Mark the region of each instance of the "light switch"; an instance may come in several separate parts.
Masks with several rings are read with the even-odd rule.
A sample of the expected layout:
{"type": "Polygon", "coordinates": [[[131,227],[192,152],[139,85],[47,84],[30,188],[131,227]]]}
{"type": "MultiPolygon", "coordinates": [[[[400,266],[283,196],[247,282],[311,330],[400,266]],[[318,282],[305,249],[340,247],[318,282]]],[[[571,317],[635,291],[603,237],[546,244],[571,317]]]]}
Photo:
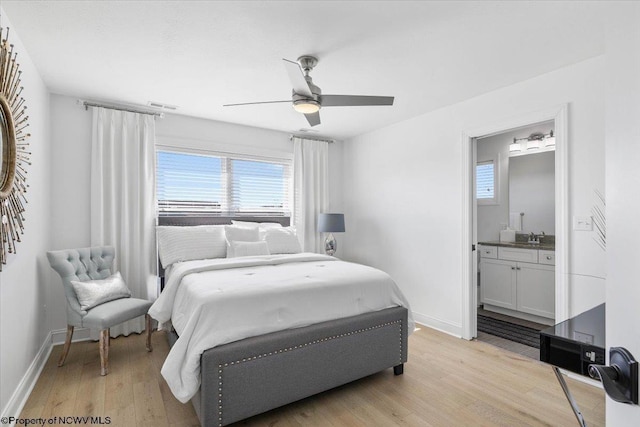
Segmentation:
{"type": "Polygon", "coordinates": [[[573,219],[573,228],[574,230],[585,231],[592,231],[593,227],[593,221],[591,216],[583,216],[585,217],[578,216],[574,216],[573,219]]]}

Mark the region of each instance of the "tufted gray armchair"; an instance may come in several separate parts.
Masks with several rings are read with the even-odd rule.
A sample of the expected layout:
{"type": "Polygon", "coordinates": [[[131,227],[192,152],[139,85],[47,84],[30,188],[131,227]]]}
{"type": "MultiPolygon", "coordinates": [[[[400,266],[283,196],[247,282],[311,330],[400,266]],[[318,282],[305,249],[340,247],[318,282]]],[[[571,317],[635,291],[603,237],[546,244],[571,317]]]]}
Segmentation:
{"type": "Polygon", "coordinates": [[[65,343],[57,366],[63,366],[70,347],[75,326],[101,330],[99,344],[101,363],[101,375],[106,375],[108,371],[109,328],[128,320],[144,315],[146,316],[147,350],[152,352],[151,341],[151,319],[147,312],[152,303],[146,300],[134,298],[124,298],[111,301],[98,305],[88,310],[82,310],[71,281],[84,281],[104,279],[111,275],[115,251],[112,246],[99,246],[87,248],[52,251],[46,253],[51,266],[61,277],[67,301],[67,333],[65,343]]]}

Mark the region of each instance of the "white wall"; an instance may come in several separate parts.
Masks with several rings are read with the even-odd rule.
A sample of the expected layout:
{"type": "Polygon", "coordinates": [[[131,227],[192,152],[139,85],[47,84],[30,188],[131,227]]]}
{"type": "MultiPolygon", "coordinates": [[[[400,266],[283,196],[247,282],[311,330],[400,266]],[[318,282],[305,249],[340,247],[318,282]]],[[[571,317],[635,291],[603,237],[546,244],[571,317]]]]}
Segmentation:
{"type": "MultiPolygon", "coordinates": [[[[84,247],[90,245],[90,181],[92,114],[77,104],[77,98],[53,94],[51,98],[52,129],[51,172],[51,216],[52,224],[50,249],[84,247]]],[[[288,152],[292,153],[293,145],[286,133],[166,113],[164,118],[156,120],[156,133],[158,142],[175,144],[195,148],[207,149],[223,147],[233,150],[278,154],[288,152]]],[[[56,273],[51,270],[48,274],[53,290],[48,297],[49,313],[47,320],[51,330],[66,329],[65,299],[56,273]]],[[[331,209],[342,209],[341,162],[342,143],[330,143],[329,162],[331,169],[336,172],[332,177],[330,185],[331,209]]]]}
{"type": "MultiPolygon", "coordinates": [[[[509,224],[509,144],[516,138],[524,138],[535,132],[546,133],[554,129],[553,121],[544,123],[479,139],[477,143],[477,162],[495,159],[498,163],[498,181],[497,186],[499,195],[497,204],[478,204],[477,213],[477,235],[478,241],[495,241],[499,239],[499,232],[504,224],[509,224]]],[[[543,230],[530,229],[525,227],[525,231],[538,233],[543,230]]],[[[546,229],[547,234],[555,234],[551,231],[555,226],[546,229]]],[[[552,189],[551,193],[552,199],[554,194],[552,189]]]]}
{"type": "Polygon", "coordinates": [[[7,262],[0,273],[0,407],[1,415],[19,415],[13,412],[20,404],[21,396],[14,394],[40,350],[49,330],[46,320],[48,284],[48,264],[45,253],[49,246],[50,217],[49,212],[50,196],[49,192],[50,164],[49,108],[48,92],[28,53],[10,23],[4,11],[1,11],[4,25],[12,28],[9,41],[14,44],[22,74],[23,96],[28,108],[31,158],[32,164],[28,169],[27,181],[28,187],[24,234],[16,247],[17,254],[9,254],[7,262]]]}
{"type": "Polygon", "coordinates": [[[284,152],[293,152],[293,144],[289,139],[289,134],[281,132],[197,118],[172,114],[166,114],[163,119],[158,119],[156,123],[156,134],[158,141],[165,140],[175,140],[176,143],[202,149],[206,149],[216,144],[222,144],[259,150],[264,150],[284,152]]]}
{"type": "MultiPolygon", "coordinates": [[[[344,211],[351,225],[345,236],[347,244],[346,258],[381,268],[391,274],[408,298],[418,321],[460,335],[462,318],[462,261],[462,252],[471,248],[462,247],[462,169],[463,165],[462,136],[464,131],[569,102],[569,210],[571,215],[589,215],[594,198],[593,189],[604,190],[604,57],[597,57],[388,127],[344,142],[344,211]]],[[[604,301],[604,283],[605,265],[604,254],[594,241],[591,233],[571,231],[569,245],[570,314],[581,312],[604,301]]]]}
{"type": "MultiPolygon", "coordinates": [[[[640,211],[640,167],[640,29],[640,4],[631,2],[610,10],[607,27],[606,50],[607,67],[606,72],[606,130],[607,256],[608,270],[606,296],[606,347],[619,346],[627,348],[640,361],[640,333],[638,329],[638,311],[640,304],[640,284],[638,278],[638,263],[640,259],[640,223],[637,216],[640,211]]],[[[640,406],[622,404],[606,399],[606,424],[612,426],[640,426],[640,406]]]]}

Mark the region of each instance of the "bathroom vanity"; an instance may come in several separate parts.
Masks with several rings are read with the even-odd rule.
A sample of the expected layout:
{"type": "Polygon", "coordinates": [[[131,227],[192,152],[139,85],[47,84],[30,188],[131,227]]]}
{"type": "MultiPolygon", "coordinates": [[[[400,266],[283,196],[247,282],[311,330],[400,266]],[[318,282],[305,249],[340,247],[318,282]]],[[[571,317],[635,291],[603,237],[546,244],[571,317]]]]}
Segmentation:
{"type": "Polygon", "coordinates": [[[493,311],[545,324],[552,324],[555,317],[555,249],[553,245],[521,243],[489,242],[479,242],[480,260],[480,301],[484,306],[485,310],[493,311]]]}

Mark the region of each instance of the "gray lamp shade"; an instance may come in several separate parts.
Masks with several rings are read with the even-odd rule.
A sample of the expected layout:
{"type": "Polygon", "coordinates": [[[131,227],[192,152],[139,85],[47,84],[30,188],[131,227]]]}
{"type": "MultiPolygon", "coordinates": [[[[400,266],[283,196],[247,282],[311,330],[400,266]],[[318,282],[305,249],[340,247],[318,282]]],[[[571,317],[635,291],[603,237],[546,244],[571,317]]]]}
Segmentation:
{"type": "Polygon", "coordinates": [[[336,213],[320,213],[318,216],[318,232],[326,232],[330,233],[335,232],[345,232],[344,214],[336,213]]]}

